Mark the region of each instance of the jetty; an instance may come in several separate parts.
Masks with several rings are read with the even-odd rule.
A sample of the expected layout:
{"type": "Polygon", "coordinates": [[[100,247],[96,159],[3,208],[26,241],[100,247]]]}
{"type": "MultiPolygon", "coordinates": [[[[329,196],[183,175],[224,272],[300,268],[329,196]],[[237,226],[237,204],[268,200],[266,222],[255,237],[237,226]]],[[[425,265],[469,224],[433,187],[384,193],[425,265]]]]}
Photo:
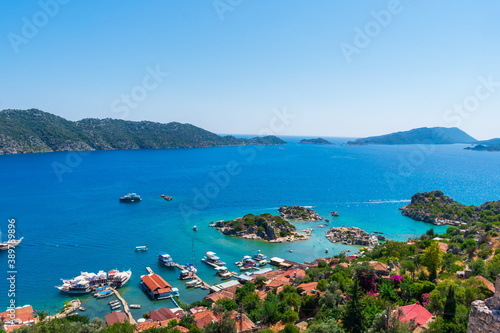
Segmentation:
{"type": "Polygon", "coordinates": [[[112,288],[110,289],[114,291],[116,297],[118,298],[123,305],[124,310],[128,317],[131,324],[135,326],[136,322],[131,313],[127,303],[124,298],[122,298],[118,291],[114,288],[112,288]]]}
{"type": "Polygon", "coordinates": [[[71,300],[67,306],[65,306],[61,312],[57,314],[52,316],[48,316],[44,318],[44,321],[50,321],[51,319],[58,318],[63,318],[70,315],[81,307],[81,301],[78,299],[73,299],[75,300],[71,300]]]}
{"type": "MultiPolygon", "coordinates": [[[[192,278],[200,281],[204,287],[209,288],[210,288],[210,285],[202,280],[202,279],[197,276],[197,274],[193,273],[191,273],[192,278]]],[[[181,270],[185,270],[186,268],[186,267],[181,265],[177,263],[173,263],[175,264],[173,265],[181,270]]],[[[174,299],[173,297],[172,299],[174,299]]]]}
{"type": "Polygon", "coordinates": [[[153,270],[149,267],[146,267],[146,271],[147,270],[149,274],[154,274],[153,270]]]}

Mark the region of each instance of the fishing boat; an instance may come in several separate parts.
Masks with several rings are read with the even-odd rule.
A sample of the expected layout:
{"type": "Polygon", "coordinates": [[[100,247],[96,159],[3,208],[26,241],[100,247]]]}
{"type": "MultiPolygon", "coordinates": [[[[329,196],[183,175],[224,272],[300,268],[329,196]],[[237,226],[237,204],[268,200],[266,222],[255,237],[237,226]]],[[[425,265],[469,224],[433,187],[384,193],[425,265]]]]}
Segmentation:
{"type": "Polygon", "coordinates": [[[119,197],[119,201],[125,203],[136,203],[141,201],[142,200],[138,194],[134,193],[130,193],[120,198],[119,197]]]}
{"type": "Polygon", "coordinates": [[[121,307],[121,304],[117,304],[111,307],[112,311],[113,310],[117,309],[121,307]]]}
{"type": "Polygon", "coordinates": [[[144,252],[148,250],[146,246],[136,246],[136,247],[135,251],[138,252],[144,252]]]}
{"type": "Polygon", "coordinates": [[[191,272],[195,274],[197,273],[197,269],[193,264],[189,263],[186,264],[186,269],[191,272]]]}
{"type": "Polygon", "coordinates": [[[191,278],[192,276],[191,272],[187,270],[182,270],[178,278],[180,280],[186,280],[191,278]]]}
{"type": "Polygon", "coordinates": [[[4,251],[15,247],[20,244],[24,237],[22,237],[19,239],[10,239],[5,242],[2,242],[2,234],[0,230],[0,250],[4,251]]]}
{"type": "Polygon", "coordinates": [[[260,250],[258,251],[253,253],[253,259],[254,259],[258,261],[264,260],[267,259],[267,256],[263,255],[260,251],[260,250]]]}
{"type": "Polygon", "coordinates": [[[161,263],[167,267],[174,267],[174,263],[172,259],[169,254],[162,252],[161,251],[158,257],[160,262],[161,263]]]}
{"type": "Polygon", "coordinates": [[[111,300],[108,304],[110,305],[121,302],[118,300],[114,300],[112,302],[111,300]]]}
{"type": "Polygon", "coordinates": [[[219,257],[216,256],[216,253],[212,252],[206,252],[205,255],[206,256],[202,259],[201,260],[208,264],[212,266],[216,266],[225,265],[225,262],[222,262],[219,257]]]}
{"type": "Polygon", "coordinates": [[[115,288],[119,288],[125,285],[130,279],[132,274],[131,270],[121,272],[116,269],[115,269],[108,272],[108,285],[111,287],[115,288]]]}

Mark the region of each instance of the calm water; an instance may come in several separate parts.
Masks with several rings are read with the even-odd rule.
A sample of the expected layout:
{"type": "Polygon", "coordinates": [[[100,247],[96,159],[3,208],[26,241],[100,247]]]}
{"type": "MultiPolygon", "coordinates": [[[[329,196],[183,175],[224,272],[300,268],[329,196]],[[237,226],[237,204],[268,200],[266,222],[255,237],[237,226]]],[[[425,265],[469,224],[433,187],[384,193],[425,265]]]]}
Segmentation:
{"type": "MultiPolygon", "coordinates": [[[[384,232],[388,237],[400,240],[426,231],[431,225],[402,217],[397,208],[406,204],[414,193],[438,189],[466,204],[477,204],[500,198],[500,153],[464,151],[462,145],[417,147],[413,146],[317,146],[296,144],[297,138],[284,138],[293,143],[280,147],[232,147],[197,149],[118,151],[100,151],[81,156],[71,153],[34,154],[13,156],[0,156],[1,187],[0,208],[0,227],[6,232],[8,218],[16,218],[18,230],[26,238],[16,251],[17,278],[16,285],[17,306],[29,304],[40,310],[45,307],[52,312],[70,297],[54,288],[62,278],[71,278],[84,271],[119,269],[132,269],[132,279],[120,291],[129,303],[143,304],[143,310],[134,310],[137,317],[148,310],[173,305],[170,301],[151,302],[139,287],[140,276],[147,273],[144,267],[149,266],[180,290],[182,302],[191,302],[202,298],[208,292],[197,289],[188,289],[177,279],[178,271],[160,266],[157,260],[158,251],[168,251],[175,261],[183,264],[193,261],[193,241],[199,276],[211,284],[218,281],[212,269],[200,261],[205,251],[216,251],[232,270],[234,262],[259,249],[265,254],[300,261],[323,257],[328,246],[330,255],[340,252],[345,246],[329,243],[324,236],[328,228],[315,228],[320,223],[296,223],[299,229],[315,227],[311,240],[289,244],[270,244],[259,241],[247,241],[224,236],[208,226],[211,221],[236,218],[247,213],[277,213],[278,206],[294,204],[312,206],[326,219],[334,209],[342,216],[331,220],[330,226],[356,226],[371,232],[375,230],[384,232]],[[118,197],[130,192],[140,193],[144,201],[138,204],[119,204],[118,197]],[[67,167],[59,179],[53,168],[54,162],[67,167]],[[134,253],[134,247],[145,244],[150,250],[146,253],[134,253]],[[169,203],[158,197],[163,193],[175,197],[169,203]],[[233,175],[220,176],[229,169],[233,175]],[[198,226],[198,232],[192,232],[193,224],[198,226]]],[[[8,306],[7,253],[3,252],[0,277],[0,309],[8,306]]],[[[90,316],[109,314],[108,299],[96,300],[88,296],[82,296],[90,316]]],[[[341,139],[332,139],[336,142],[346,142],[341,139]]]]}

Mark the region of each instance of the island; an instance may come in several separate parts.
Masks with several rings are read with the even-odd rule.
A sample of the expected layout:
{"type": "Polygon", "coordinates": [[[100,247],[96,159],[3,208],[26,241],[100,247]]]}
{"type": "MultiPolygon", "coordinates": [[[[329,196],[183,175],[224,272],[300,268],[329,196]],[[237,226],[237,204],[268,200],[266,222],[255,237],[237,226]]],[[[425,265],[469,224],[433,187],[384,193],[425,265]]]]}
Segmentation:
{"type": "Polygon", "coordinates": [[[314,139],[301,139],[303,140],[299,141],[299,144],[308,144],[325,145],[331,145],[332,143],[322,138],[318,138],[314,139]]]}
{"type": "Polygon", "coordinates": [[[431,223],[438,225],[447,225],[460,226],[470,224],[474,225],[478,222],[491,225],[500,222],[500,200],[496,202],[494,201],[487,202],[479,206],[467,205],[462,204],[445,195],[442,191],[436,190],[430,192],[418,193],[412,196],[410,204],[401,208],[402,214],[415,220],[431,223]]]}
{"type": "Polygon", "coordinates": [[[304,234],[299,233],[296,231],[296,227],[281,217],[272,215],[268,213],[258,215],[248,214],[242,217],[229,221],[217,221],[214,226],[225,235],[239,237],[247,239],[254,239],[267,241],[271,243],[277,243],[292,242],[300,240],[305,240],[309,238],[312,229],[306,229],[304,234]]]}
{"type": "MultiPolygon", "coordinates": [[[[343,226],[341,227],[332,227],[326,234],[326,238],[333,243],[341,243],[347,245],[358,245],[369,246],[378,244],[378,238],[372,234],[371,236],[365,231],[359,228],[355,227],[347,227],[343,226]]],[[[381,240],[385,240],[385,237],[381,238],[381,240]]]]}
{"type": "Polygon", "coordinates": [[[323,219],[319,214],[312,209],[307,207],[299,206],[293,205],[295,206],[283,206],[279,208],[279,212],[282,218],[287,220],[310,221],[319,221],[323,219]]]}
{"type": "Polygon", "coordinates": [[[275,136],[256,137],[251,139],[237,138],[233,136],[221,136],[190,124],[183,124],[176,122],[171,122],[166,124],[147,121],[128,121],[117,119],[96,119],[90,118],[77,121],[70,121],[55,115],[35,109],[27,110],[4,110],[0,112],[0,154],[10,154],[64,151],[81,151],[127,149],[199,148],[210,147],[249,145],[277,145],[288,144],[275,136]]]}
{"type": "Polygon", "coordinates": [[[464,148],[465,150],[482,151],[493,151],[495,152],[500,151],[500,145],[498,146],[491,146],[481,145],[477,145],[473,147],[468,147],[464,148]]]}
{"type": "Polygon", "coordinates": [[[399,132],[378,136],[363,138],[347,142],[347,145],[365,145],[369,144],[390,145],[426,144],[470,144],[475,143],[478,141],[463,131],[455,127],[451,128],[439,127],[430,128],[424,127],[405,131],[399,132]]]}

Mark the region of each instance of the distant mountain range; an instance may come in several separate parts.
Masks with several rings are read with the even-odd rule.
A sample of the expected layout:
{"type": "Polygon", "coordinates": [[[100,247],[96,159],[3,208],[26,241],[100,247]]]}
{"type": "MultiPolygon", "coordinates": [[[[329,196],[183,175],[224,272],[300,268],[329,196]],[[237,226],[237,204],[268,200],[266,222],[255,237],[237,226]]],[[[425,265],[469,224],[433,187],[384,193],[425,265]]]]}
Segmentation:
{"type": "Polygon", "coordinates": [[[145,121],[138,122],[112,119],[85,119],[74,122],[52,114],[35,109],[27,110],[6,110],[0,111],[0,154],[28,153],[41,152],[95,150],[118,149],[143,149],[211,147],[245,145],[273,145],[288,144],[275,136],[256,137],[251,139],[240,139],[233,136],[221,136],[192,125],[173,122],[167,124],[145,121]]]}
{"type": "Polygon", "coordinates": [[[478,143],[478,141],[463,131],[455,127],[451,128],[439,127],[430,128],[424,127],[401,132],[398,132],[380,136],[376,136],[358,139],[347,143],[349,145],[365,145],[370,144],[393,145],[422,144],[471,144],[478,143]]]}
{"type": "Polygon", "coordinates": [[[331,145],[332,143],[322,138],[318,138],[314,139],[303,139],[298,142],[301,144],[322,144],[331,145]]]}

